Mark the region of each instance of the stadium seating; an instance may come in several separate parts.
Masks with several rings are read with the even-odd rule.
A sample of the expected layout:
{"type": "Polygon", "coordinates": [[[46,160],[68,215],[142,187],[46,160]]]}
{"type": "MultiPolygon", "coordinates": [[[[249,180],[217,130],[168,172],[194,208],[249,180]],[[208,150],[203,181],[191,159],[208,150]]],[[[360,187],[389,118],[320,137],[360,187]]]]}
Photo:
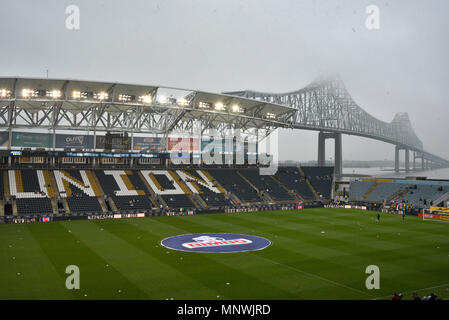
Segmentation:
{"type": "Polygon", "coordinates": [[[396,193],[401,190],[405,189],[408,186],[403,184],[389,183],[382,182],[382,183],[377,184],[377,185],[371,193],[366,197],[366,201],[372,202],[376,202],[380,203],[383,202],[396,193]]]}
{"type": "Polygon", "coordinates": [[[334,171],[334,167],[302,167],[303,172],[312,185],[316,192],[324,198],[329,199],[331,196],[333,175],[334,171]]]}
{"type": "Polygon", "coordinates": [[[45,197],[45,198],[16,198],[17,210],[19,215],[45,215],[53,213],[53,210],[50,198],[45,197]]]}
{"type": "Polygon", "coordinates": [[[280,167],[276,173],[275,176],[278,180],[288,188],[298,193],[302,198],[306,199],[314,199],[314,195],[305,180],[301,175],[297,167],[280,167]]]}
{"type": "Polygon", "coordinates": [[[80,196],[74,196],[70,197],[67,197],[67,202],[71,212],[102,212],[102,209],[100,204],[97,198],[96,197],[80,196]]]}
{"type": "MultiPolygon", "coordinates": [[[[68,206],[67,213],[100,213],[117,209],[122,212],[132,212],[151,209],[165,203],[169,209],[179,209],[188,210],[193,209],[218,210],[244,204],[268,204],[272,201],[283,203],[294,202],[296,193],[307,199],[316,199],[310,187],[309,180],[323,197],[329,197],[332,183],[330,168],[314,168],[306,171],[307,182],[299,168],[280,168],[274,177],[259,175],[259,168],[204,168],[200,170],[187,168],[168,169],[164,168],[148,170],[110,169],[77,169],[67,167],[63,170],[58,169],[50,170],[43,168],[37,169],[8,170],[3,172],[9,184],[9,189],[19,215],[47,215],[57,211],[64,212],[64,207],[68,206]],[[294,191],[289,192],[286,188],[294,191]]],[[[0,196],[4,199],[3,176],[0,180],[0,196]]],[[[8,212],[12,212],[9,206],[8,212]]]]}
{"type": "Polygon", "coordinates": [[[236,170],[224,169],[209,169],[208,172],[229,192],[233,193],[243,202],[260,202],[261,200],[256,190],[250,185],[238,174],[236,170]]]}
{"type": "Polygon", "coordinates": [[[112,195],[111,197],[115,204],[118,210],[125,210],[129,211],[136,210],[146,210],[150,209],[154,206],[153,205],[147,195],[129,196],[118,196],[112,195]]]}
{"type": "Polygon", "coordinates": [[[250,169],[246,169],[244,170],[239,170],[239,172],[249,180],[258,190],[262,192],[266,192],[273,200],[278,201],[290,201],[294,200],[286,190],[282,187],[273,179],[269,176],[264,175],[260,175],[258,170],[250,169]]]}
{"type": "MultiPolygon", "coordinates": [[[[200,190],[199,195],[204,201],[207,204],[208,208],[219,208],[227,206],[233,206],[232,202],[228,199],[227,199],[223,193],[218,193],[213,191],[207,187],[200,183],[196,183],[196,185],[200,190]]],[[[183,170],[187,173],[198,179],[203,180],[203,178],[194,170],[183,170]]],[[[214,185],[215,181],[210,181],[214,185]]]]}
{"type": "Polygon", "coordinates": [[[350,181],[349,195],[349,199],[358,201],[362,201],[364,196],[368,191],[375,183],[375,181],[352,181],[351,183],[350,181]]]}
{"type": "Polygon", "coordinates": [[[183,209],[193,209],[196,207],[195,206],[186,194],[177,194],[175,195],[162,195],[163,200],[164,200],[169,208],[178,209],[182,208],[183,209]]]}
{"type": "Polygon", "coordinates": [[[400,199],[408,203],[413,204],[414,207],[428,207],[436,200],[445,193],[449,192],[449,187],[445,186],[441,186],[436,184],[434,185],[416,185],[416,189],[412,187],[407,194],[400,199]]]}
{"type": "Polygon", "coordinates": [[[407,180],[386,182],[384,180],[376,181],[356,181],[350,183],[350,194],[349,198],[352,200],[382,203],[386,200],[401,202],[412,204],[416,208],[422,208],[429,207],[436,200],[448,192],[449,192],[449,187],[447,186],[432,182],[420,183],[407,180]]]}
{"type": "Polygon", "coordinates": [[[126,194],[117,194],[123,196],[141,195],[149,193],[145,186],[143,181],[139,177],[137,171],[127,170],[96,170],[95,173],[105,194],[108,195],[116,195],[116,193],[121,190],[126,190],[121,193],[128,193],[126,194]],[[112,173],[119,175],[122,173],[124,174],[116,179],[112,173]],[[127,178],[127,181],[123,180],[127,178]]]}

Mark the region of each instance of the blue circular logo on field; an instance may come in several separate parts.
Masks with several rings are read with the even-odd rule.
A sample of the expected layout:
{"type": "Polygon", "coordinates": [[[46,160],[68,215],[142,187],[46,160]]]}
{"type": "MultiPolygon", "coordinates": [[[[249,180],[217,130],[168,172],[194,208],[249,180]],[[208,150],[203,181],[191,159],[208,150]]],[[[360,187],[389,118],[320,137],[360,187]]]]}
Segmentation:
{"type": "Polygon", "coordinates": [[[262,250],[271,244],[271,242],[264,238],[256,236],[243,234],[225,233],[199,233],[197,234],[185,234],[167,238],[161,241],[162,245],[170,249],[191,252],[222,253],[226,253],[250,251],[262,250]]]}

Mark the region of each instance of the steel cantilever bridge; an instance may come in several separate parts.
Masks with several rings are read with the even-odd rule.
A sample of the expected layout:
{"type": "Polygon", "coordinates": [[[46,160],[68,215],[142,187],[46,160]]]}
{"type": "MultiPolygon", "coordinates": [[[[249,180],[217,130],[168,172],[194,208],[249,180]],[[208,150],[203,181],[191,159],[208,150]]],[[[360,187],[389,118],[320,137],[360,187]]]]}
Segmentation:
{"type": "Polygon", "coordinates": [[[410,171],[410,151],[414,151],[413,160],[413,169],[416,169],[416,159],[420,158],[422,169],[433,167],[449,167],[449,162],[445,159],[425,151],[422,142],[415,133],[407,113],[397,113],[390,123],[384,122],[375,118],[364,110],[351,98],[342,81],[337,75],[329,78],[322,78],[299,90],[280,94],[266,93],[247,90],[243,91],[227,92],[227,94],[293,107],[296,111],[292,118],[292,128],[300,129],[315,130],[319,131],[318,148],[318,165],[325,165],[325,139],[330,138],[335,139],[335,170],[337,174],[342,174],[342,153],[341,134],[356,135],[395,144],[395,171],[399,171],[399,150],[405,150],[405,170],[410,171]]]}
{"type": "MultiPolygon", "coordinates": [[[[407,113],[398,113],[390,123],[378,120],[362,109],[351,97],[338,77],[316,80],[306,87],[297,91],[281,94],[271,94],[252,91],[243,91],[223,93],[212,93],[196,90],[116,83],[52,79],[0,78],[0,127],[10,132],[19,128],[34,129],[46,129],[54,135],[60,130],[75,130],[90,131],[94,133],[107,131],[156,134],[166,138],[175,132],[183,132],[207,134],[213,130],[220,133],[223,137],[237,129],[249,135],[256,136],[257,141],[278,128],[303,129],[319,131],[318,148],[318,164],[325,165],[325,140],[329,138],[335,139],[335,174],[342,174],[342,134],[357,135],[390,143],[396,146],[395,158],[396,164],[395,169],[399,172],[399,150],[405,150],[405,171],[410,170],[410,151],[414,152],[413,167],[416,167],[416,159],[422,159],[422,168],[449,166],[449,161],[425,151],[422,143],[413,130],[407,113]]],[[[11,133],[7,146],[11,149],[11,133]]]]}

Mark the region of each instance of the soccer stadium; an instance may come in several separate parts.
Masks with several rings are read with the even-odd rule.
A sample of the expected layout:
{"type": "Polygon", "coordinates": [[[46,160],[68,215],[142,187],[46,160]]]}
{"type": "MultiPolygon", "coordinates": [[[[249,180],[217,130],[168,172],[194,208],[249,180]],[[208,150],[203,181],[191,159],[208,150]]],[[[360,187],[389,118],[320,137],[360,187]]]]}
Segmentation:
{"type": "Polygon", "coordinates": [[[326,309],[361,315],[339,300],[449,300],[449,212],[448,85],[447,51],[449,2],[438,0],[428,4],[412,0],[373,4],[367,0],[272,1],[130,0],[17,1],[1,0],[0,5],[0,27],[3,31],[0,55],[0,301],[5,303],[3,310],[53,310],[58,305],[77,311],[87,315],[84,308],[72,308],[76,304],[92,304],[100,312],[132,311],[140,303],[146,315],[159,318],[275,318],[282,309],[298,316],[312,300],[320,300],[312,312],[317,315],[326,309]],[[23,300],[32,300],[35,306],[27,309],[23,300]],[[103,306],[101,300],[114,300],[103,306]]]}
{"type": "MultiPolygon", "coordinates": [[[[271,171],[274,155],[259,151],[259,134],[254,135],[252,129],[270,131],[278,127],[292,125],[296,109],[291,106],[242,97],[237,94],[215,94],[197,91],[181,90],[184,95],[168,99],[161,95],[167,88],[110,83],[20,78],[4,78],[0,80],[2,110],[15,116],[1,124],[10,128],[2,132],[5,150],[1,151],[2,167],[0,183],[0,229],[2,264],[0,295],[2,299],[353,299],[388,299],[397,291],[409,299],[414,294],[447,298],[449,278],[447,267],[449,241],[447,237],[449,212],[444,206],[449,197],[449,182],[423,179],[362,178],[345,183],[337,158],[334,166],[280,166],[271,171]],[[367,267],[375,265],[382,273],[375,293],[369,289],[367,267]],[[75,266],[81,280],[72,291],[65,280],[75,266]],[[176,127],[190,127],[191,136],[180,136],[176,127]],[[227,133],[229,128],[246,129],[233,136],[227,133]],[[194,123],[200,124],[202,130],[194,131],[194,123]],[[221,135],[208,134],[220,130],[221,135]],[[38,131],[47,128],[46,134],[38,131]]],[[[434,165],[445,165],[421,149],[421,155],[435,160],[434,165]]]]}

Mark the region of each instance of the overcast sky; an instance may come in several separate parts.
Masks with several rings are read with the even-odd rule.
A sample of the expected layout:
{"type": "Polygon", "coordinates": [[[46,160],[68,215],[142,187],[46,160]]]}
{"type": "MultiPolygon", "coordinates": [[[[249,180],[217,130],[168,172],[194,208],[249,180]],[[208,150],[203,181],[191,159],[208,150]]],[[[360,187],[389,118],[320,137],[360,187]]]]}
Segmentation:
{"type": "MultiPolygon", "coordinates": [[[[125,1],[101,0],[70,1],[0,0],[0,27],[2,31],[0,57],[0,76],[45,77],[48,68],[50,78],[63,78],[159,85],[219,92],[246,89],[270,92],[286,92],[304,87],[320,75],[336,72],[340,74],[354,100],[372,115],[383,121],[391,121],[397,112],[408,112],[414,128],[427,150],[449,158],[449,125],[449,0],[418,1],[414,0],[377,1],[331,0],[276,0],[271,1],[197,0],[129,0],[125,1]],[[380,30],[369,30],[364,26],[368,15],[365,11],[370,4],[380,7],[380,30]],[[66,29],[66,8],[70,5],[77,5],[80,10],[80,30],[66,29]]],[[[280,159],[311,160],[317,157],[317,131],[284,131],[280,132],[280,159]]],[[[343,160],[394,159],[394,149],[392,145],[352,136],[343,136],[343,160]]],[[[333,157],[333,145],[328,141],[326,158],[333,157]]]]}

